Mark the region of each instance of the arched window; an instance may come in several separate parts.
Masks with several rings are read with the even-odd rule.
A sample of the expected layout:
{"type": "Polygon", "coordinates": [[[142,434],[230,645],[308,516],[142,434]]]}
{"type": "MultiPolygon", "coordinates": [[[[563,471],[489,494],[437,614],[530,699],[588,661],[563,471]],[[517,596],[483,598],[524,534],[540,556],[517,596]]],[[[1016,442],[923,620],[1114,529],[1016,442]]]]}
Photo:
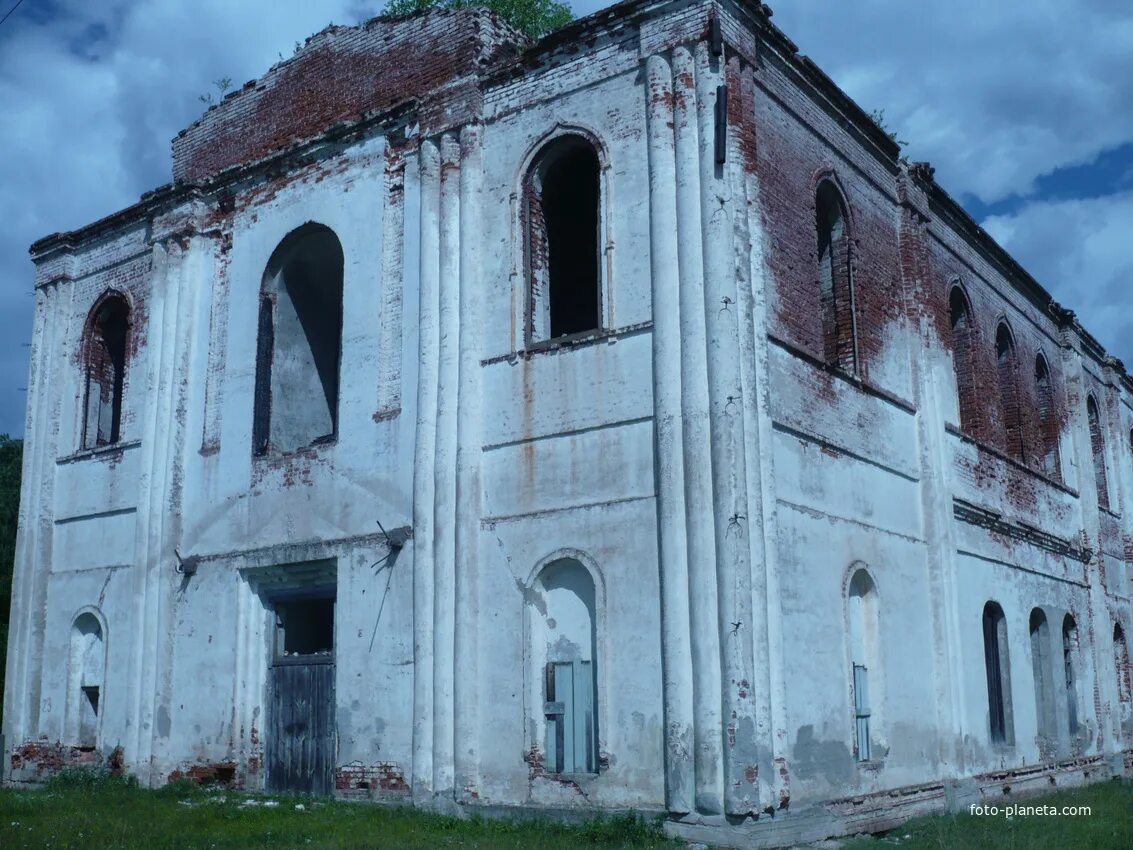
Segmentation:
{"type": "Polygon", "coordinates": [[[598,330],[602,325],[601,188],[600,161],[594,145],[581,135],[571,134],[557,137],[546,144],[536,156],[524,182],[523,202],[528,286],[526,334],[528,344],[598,330]]]}
{"type": "Polygon", "coordinates": [[[1093,394],[1087,396],[1087,414],[1096,485],[1099,504],[1105,508],[1109,507],[1105,452],[1104,434],[1098,406],[1093,394]]]}
{"type": "Polygon", "coordinates": [[[1057,727],[1051,652],[1050,632],[1045,614],[1040,608],[1034,608],[1030,615],[1029,627],[1033,677],[1034,681],[1038,734],[1049,741],[1055,739],[1057,727]]]}
{"type": "Polygon", "coordinates": [[[105,655],[103,630],[99,621],[91,612],[84,612],[73,620],[70,646],[68,704],[68,719],[69,737],[80,747],[96,748],[99,744],[100,716],[104,693],[105,655]]]}
{"type": "Polygon", "coordinates": [[[882,670],[880,660],[880,642],[877,592],[873,581],[867,570],[859,569],[852,576],[849,587],[848,608],[851,661],[851,683],[855,721],[855,750],[858,761],[869,761],[873,758],[880,725],[879,707],[881,703],[882,670]]]}
{"type": "Polygon", "coordinates": [[[337,433],[343,285],[343,251],[335,233],[323,225],[308,223],[289,234],[274,251],[265,269],[259,314],[253,432],[253,452],[264,455],[268,450],[291,451],[317,443],[333,441],[337,433]]]}
{"type": "Polygon", "coordinates": [[[535,663],[545,725],[544,734],[547,771],[557,773],[598,773],[597,652],[596,596],[594,582],[586,568],[572,557],[553,561],[541,571],[533,589],[540,600],[529,608],[532,630],[532,658],[535,663]]]}
{"type": "Polygon", "coordinates": [[[988,693],[990,738],[994,744],[1014,744],[1008,644],[1006,622],[1002,608],[996,602],[990,601],[984,607],[982,620],[985,656],[985,665],[988,693]]]}
{"type": "Polygon", "coordinates": [[[1120,624],[1115,624],[1113,632],[1113,638],[1119,709],[1119,720],[1122,727],[1126,727],[1133,718],[1133,682],[1131,676],[1130,656],[1124,632],[1120,624]]]}
{"type": "Polygon", "coordinates": [[[854,299],[851,272],[851,245],[846,218],[846,211],[841,194],[830,179],[819,184],[816,194],[817,251],[823,326],[823,351],[825,362],[855,373],[857,364],[856,332],[854,314],[854,299]]]}
{"type": "Polygon", "coordinates": [[[118,292],[109,292],[100,299],[89,315],[84,332],[84,350],[86,370],[85,393],[85,409],[82,444],[85,449],[116,443],[120,439],[124,385],[130,329],[130,309],[125,297],[118,292]]]}
{"type": "Polygon", "coordinates": [[[1074,737],[1079,732],[1078,719],[1078,709],[1076,663],[1075,658],[1078,647],[1078,637],[1075,620],[1072,615],[1068,614],[1063,619],[1062,636],[1063,659],[1065,694],[1067,703],[1068,729],[1070,736],[1074,737]]]}
{"type": "Polygon", "coordinates": [[[1045,357],[1041,353],[1036,356],[1035,367],[1035,380],[1041,444],[1041,468],[1047,475],[1060,479],[1059,432],[1050,371],[1045,357]]]}
{"type": "Polygon", "coordinates": [[[1006,323],[1001,322],[997,328],[996,341],[997,372],[1004,433],[1004,448],[1008,454],[1020,460],[1025,460],[1021,414],[1021,407],[1019,397],[1015,344],[1014,339],[1006,323]]]}
{"type": "Polygon", "coordinates": [[[974,378],[974,331],[969,303],[960,286],[953,286],[951,290],[949,300],[953,363],[957,385],[959,412],[959,423],[962,430],[973,435],[976,429],[978,402],[977,390],[974,378]]]}

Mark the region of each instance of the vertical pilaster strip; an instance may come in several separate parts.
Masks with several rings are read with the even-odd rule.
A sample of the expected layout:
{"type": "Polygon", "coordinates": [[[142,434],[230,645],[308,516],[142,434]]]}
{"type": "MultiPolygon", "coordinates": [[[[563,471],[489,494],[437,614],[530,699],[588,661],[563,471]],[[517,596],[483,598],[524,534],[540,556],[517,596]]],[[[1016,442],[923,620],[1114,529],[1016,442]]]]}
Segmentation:
{"type": "Polygon", "coordinates": [[[681,381],[680,281],[678,271],[677,224],[672,74],[668,61],[659,55],[647,58],[647,116],[650,192],[650,248],[653,328],[652,337],[654,413],[654,441],[662,614],[663,695],[665,718],[666,807],[671,813],[684,814],[693,811],[695,790],[693,739],[692,661],[689,628],[689,588],[681,410],[681,381]]]}
{"type": "Polygon", "coordinates": [[[447,133],[441,137],[439,299],[438,382],[435,402],[437,413],[434,470],[434,628],[433,632],[434,648],[434,794],[451,794],[453,790],[455,602],[454,572],[456,557],[455,538],[458,368],[460,273],[460,152],[458,140],[453,134],[447,133]]]}
{"type": "Polygon", "coordinates": [[[480,525],[482,510],[481,459],[482,386],[480,362],[483,292],[479,223],[482,212],[482,128],[475,124],[466,126],[461,133],[460,207],[459,218],[460,228],[459,345],[457,435],[455,609],[455,634],[459,636],[454,651],[455,676],[454,687],[455,720],[454,763],[454,788],[458,799],[477,788],[479,781],[479,669],[478,612],[480,525]]]}
{"type": "Polygon", "coordinates": [[[746,465],[739,346],[737,292],[741,272],[737,260],[747,265],[749,245],[736,243],[733,225],[735,202],[730,174],[735,170],[734,144],[724,139],[728,124],[716,120],[716,101],[723,95],[723,57],[710,57],[707,41],[696,43],[697,116],[700,130],[701,214],[704,251],[704,300],[701,308],[705,315],[714,524],[716,555],[719,635],[723,676],[720,695],[724,717],[724,813],[741,816],[758,811],[755,716],[752,692],[751,609],[750,520],[747,502],[746,465]],[[723,163],[717,161],[720,149],[727,154],[723,163]]]}
{"type": "Polygon", "coordinates": [[[706,346],[704,278],[700,181],[701,144],[697,118],[697,93],[694,58],[688,49],[680,46],[673,51],[677,231],[679,286],[681,407],[688,562],[694,722],[695,806],[700,813],[719,814],[723,809],[721,678],[715,540],[712,511],[713,495],[706,346]]]}
{"type": "Polygon", "coordinates": [[[412,747],[413,751],[412,789],[415,799],[426,800],[433,791],[434,584],[434,460],[435,456],[438,372],[438,352],[440,180],[440,161],[436,143],[425,139],[419,149],[420,218],[419,225],[419,341],[417,411],[414,463],[413,515],[414,694],[412,747]]]}

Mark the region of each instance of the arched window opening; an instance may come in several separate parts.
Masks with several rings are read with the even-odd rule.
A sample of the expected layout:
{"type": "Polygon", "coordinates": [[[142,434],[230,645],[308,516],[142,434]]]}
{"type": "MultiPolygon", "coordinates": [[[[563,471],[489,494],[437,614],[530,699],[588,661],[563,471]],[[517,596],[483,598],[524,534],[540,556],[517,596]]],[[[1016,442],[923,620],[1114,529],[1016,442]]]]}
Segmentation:
{"type": "Polygon", "coordinates": [[[974,332],[969,305],[960,286],[954,286],[951,291],[949,300],[954,372],[956,378],[959,409],[959,423],[962,430],[970,434],[975,434],[978,405],[976,384],[974,378],[974,332]]]}
{"type": "Polygon", "coordinates": [[[1129,651],[1124,632],[1120,624],[1115,624],[1113,634],[1118,700],[1119,706],[1119,721],[1124,731],[1133,720],[1133,685],[1129,651]]]}
{"type": "Polygon", "coordinates": [[[851,271],[851,244],[846,221],[846,212],[841,195],[831,180],[824,180],[819,185],[816,195],[817,250],[823,325],[823,354],[826,362],[852,373],[856,371],[857,363],[856,332],[854,316],[854,301],[851,271]]]}
{"type": "Polygon", "coordinates": [[[253,431],[253,452],[264,455],[269,449],[287,452],[335,439],[337,433],[344,260],[341,245],[333,230],[311,222],[290,233],[274,251],[265,271],[259,313],[253,431]]]}
{"type": "Polygon", "coordinates": [[[1096,485],[1099,504],[1105,508],[1109,507],[1106,467],[1104,435],[1098,405],[1093,395],[1088,395],[1087,400],[1087,414],[1096,485]]]}
{"type": "Polygon", "coordinates": [[[1078,717],[1077,682],[1075,658],[1078,646],[1078,637],[1075,619],[1068,613],[1063,620],[1062,637],[1064,682],[1067,705],[1068,731],[1072,738],[1079,732],[1078,717]]]}
{"type": "Polygon", "coordinates": [[[1030,614],[1029,627],[1032,665],[1035,693],[1038,734],[1049,741],[1055,739],[1057,726],[1052,664],[1050,632],[1047,619],[1044,612],[1036,607],[1030,614]]]}
{"type": "Polygon", "coordinates": [[[601,223],[601,180],[599,154],[588,140],[578,135],[565,135],[550,141],[538,154],[525,180],[523,198],[528,276],[528,297],[526,331],[528,344],[598,330],[602,325],[602,265],[600,231],[601,223]]]}
{"type": "Polygon", "coordinates": [[[1041,445],[1041,468],[1046,474],[1054,478],[1060,478],[1059,431],[1050,372],[1045,358],[1040,353],[1035,360],[1035,378],[1041,445]]]}
{"type": "Polygon", "coordinates": [[[984,607],[982,620],[985,656],[985,666],[988,692],[990,737],[993,744],[1014,744],[1007,630],[1003,609],[995,602],[989,601],[984,607]]]}
{"type": "Polygon", "coordinates": [[[1005,451],[1010,455],[1022,461],[1025,457],[1021,410],[1018,388],[1015,345],[1012,335],[1006,324],[1001,322],[997,328],[996,341],[996,349],[998,380],[1002,415],[1005,451]]]}
{"type": "Polygon", "coordinates": [[[858,761],[869,761],[875,757],[880,722],[880,714],[882,674],[880,659],[880,636],[877,592],[872,579],[866,569],[859,569],[852,576],[849,587],[848,609],[851,661],[851,683],[855,724],[855,750],[858,761]]]}
{"type": "Polygon", "coordinates": [[[105,653],[103,632],[99,620],[90,612],[81,613],[74,621],[71,632],[68,701],[68,720],[69,736],[80,748],[95,748],[99,745],[100,715],[104,695],[105,653]]]}
{"type": "Polygon", "coordinates": [[[547,770],[557,773],[598,773],[598,752],[596,598],[594,582],[586,568],[575,559],[565,558],[549,564],[540,574],[534,589],[540,600],[529,609],[532,620],[532,656],[538,666],[536,675],[541,681],[545,727],[545,750],[547,770]]]}
{"type": "Polygon", "coordinates": [[[84,341],[86,369],[85,408],[83,431],[83,448],[91,448],[117,443],[120,439],[125,372],[130,329],[130,310],[126,299],[118,293],[111,293],[100,300],[91,312],[87,322],[84,341]]]}

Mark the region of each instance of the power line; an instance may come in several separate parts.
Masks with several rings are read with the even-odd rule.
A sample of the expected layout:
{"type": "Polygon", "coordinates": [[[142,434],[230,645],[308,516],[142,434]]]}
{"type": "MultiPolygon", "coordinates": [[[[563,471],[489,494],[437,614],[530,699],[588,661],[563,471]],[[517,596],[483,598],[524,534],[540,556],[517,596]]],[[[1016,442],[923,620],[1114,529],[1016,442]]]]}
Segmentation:
{"type": "Polygon", "coordinates": [[[15,12],[18,7],[22,4],[23,0],[18,0],[13,6],[0,20],[0,26],[15,12]]]}

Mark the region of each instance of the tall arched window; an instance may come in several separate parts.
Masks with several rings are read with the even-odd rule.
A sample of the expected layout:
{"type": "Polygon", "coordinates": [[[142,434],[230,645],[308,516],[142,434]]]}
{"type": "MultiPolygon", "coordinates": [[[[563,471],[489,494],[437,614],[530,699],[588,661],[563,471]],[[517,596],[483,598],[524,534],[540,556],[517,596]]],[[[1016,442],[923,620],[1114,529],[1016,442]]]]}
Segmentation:
{"type": "Polygon", "coordinates": [[[253,452],[264,455],[268,450],[291,451],[317,443],[332,441],[337,435],[344,260],[341,245],[333,231],[320,224],[308,223],[289,234],[273,252],[264,274],[259,314],[253,432],[253,452]]]}
{"type": "Polygon", "coordinates": [[[855,722],[855,750],[858,761],[869,761],[873,758],[880,725],[879,707],[881,703],[881,690],[882,678],[877,590],[867,570],[859,569],[852,576],[849,587],[848,608],[851,666],[851,684],[855,722]]]}
{"type": "Polygon", "coordinates": [[[1130,664],[1130,655],[1124,632],[1120,624],[1115,624],[1113,632],[1113,638],[1117,684],[1119,719],[1122,726],[1126,727],[1133,718],[1133,671],[1130,664]]]}
{"type": "Polygon", "coordinates": [[[102,627],[98,619],[91,612],[84,612],[73,620],[70,646],[68,704],[68,722],[69,736],[78,746],[94,748],[99,745],[100,717],[104,694],[105,658],[104,637],[102,627]]]}
{"type": "Polygon", "coordinates": [[[1097,403],[1092,394],[1087,397],[1087,414],[1095,478],[1099,504],[1105,508],[1109,507],[1105,452],[1104,432],[1097,403]]]}
{"type": "Polygon", "coordinates": [[[974,434],[976,429],[978,402],[977,390],[974,378],[974,331],[970,306],[961,286],[953,286],[950,293],[949,301],[953,364],[957,385],[959,412],[959,422],[961,429],[970,434],[974,434]]]}
{"type": "Polygon", "coordinates": [[[1041,446],[1040,462],[1042,470],[1051,477],[1060,478],[1059,435],[1054,396],[1049,367],[1044,356],[1040,353],[1036,356],[1035,367],[1035,379],[1041,446]]]}
{"type": "Polygon", "coordinates": [[[1068,614],[1063,619],[1062,636],[1063,660],[1065,695],[1067,703],[1068,731],[1071,737],[1076,736],[1079,730],[1078,721],[1078,707],[1077,690],[1076,657],[1078,646],[1078,637],[1075,620],[1072,615],[1068,614]]]}
{"type": "Polygon", "coordinates": [[[538,152],[524,181],[523,202],[528,286],[526,332],[527,344],[598,330],[602,325],[601,181],[599,155],[593,144],[581,135],[569,134],[554,138],[538,152]]]}
{"type": "Polygon", "coordinates": [[[1018,373],[1014,338],[1005,322],[1001,322],[997,328],[996,341],[997,372],[1002,415],[1003,419],[1004,447],[1008,454],[1020,460],[1025,459],[1022,425],[1021,408],[1018,389],[1018,373]]]}
{"type": "Polygon", "coordinates": [[[831,180],[824,180],[819,184],[816,194],[817,251],[823,326],[823,350],[825,362],[855,373],[857,365],[857,351],[851,257],[851,242],[847,224],[846,209],[841,194],[831,180]]]}
{"type": "Polygon", "coordinates": [[[127,355],[130,330],[130,312],[128,303],[122,294],[110,291],[98,301],[89,315],[84,332],[84,357],[86,370],[85,391],[85,408],[82,445],[85,449],[116,443],[120,438],[127,355]]]}
{"type": "Polygon", "coordinates": [[[985,666],[988,694],[990,738],[993,743],[1014,744],[1008,643],[1006,622],[1002,608],[995,601],[988,601],[984,607],[982,620],[985,656],[985,666]]]}
{"type": "Polygon", "coordinates": [[[1044,612],[1038,607],[1031,611],[1029,626],[1038,733],[1049,741],[1055,739],[1057,726],[1056,715],[1057,710],[1054,693],[1053,672],[1050,635],[1047,619],[1044,612]]]}
{"type": "Polygon", "coordinates": [[[541,691],[544,725],[544,748],[547,771],[557,773],[598,773],[597,652],[596,592],[590,572],[574,558],[563,558],[549,564],[540,573],[532,590],[540,600],[529,608],[531,627],[532,659],[535,663],[536,690],[541,691]]]}

